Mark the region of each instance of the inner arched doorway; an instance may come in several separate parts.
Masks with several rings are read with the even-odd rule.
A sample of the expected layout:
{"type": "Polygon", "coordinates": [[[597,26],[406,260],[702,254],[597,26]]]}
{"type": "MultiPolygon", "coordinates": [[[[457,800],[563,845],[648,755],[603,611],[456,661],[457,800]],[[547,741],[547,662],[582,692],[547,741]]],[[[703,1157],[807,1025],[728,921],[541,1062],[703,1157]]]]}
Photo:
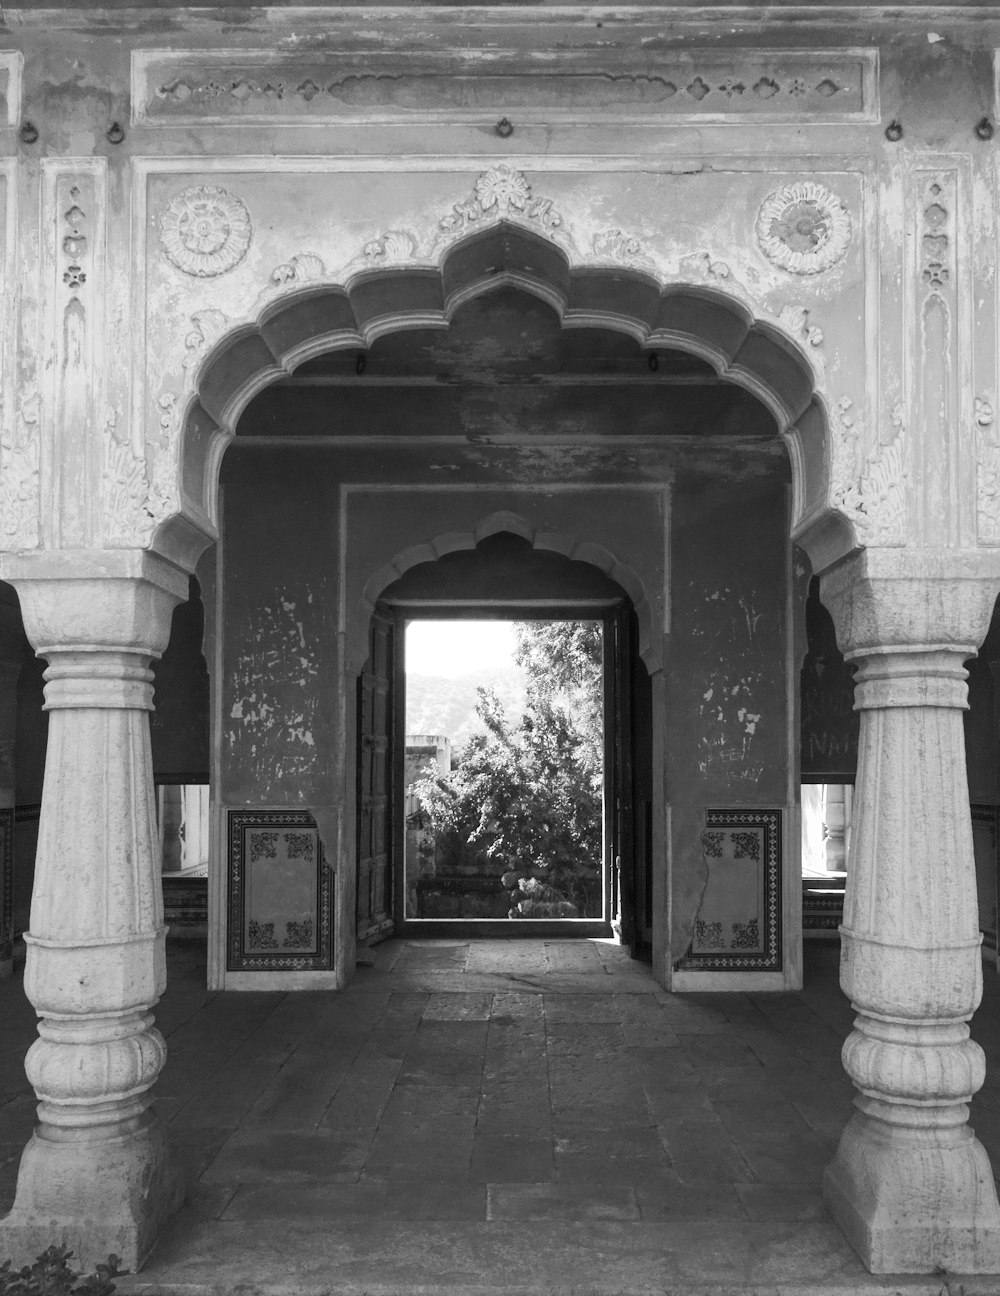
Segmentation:
{"type": "Polygon", "coordinates": [[[448,323],[383,332],[364,347],[328,350],[258,395],[245,411],[223,466],[218,734],[219,840],[226,852],[216,897],[214,975],[216,985],[343,984],[353,971],[356,862],[356,690],[374,604],[405,573],[505,530],[570,561],[588,563],[626,591],[636,611],[638,652],[650,677],[652,897],[650,901],[654,972],[674,986],[783,988],[798,983],[800,886],[797,875],[793,630],[803,592],[789,541],[792,470],[774,414],[703,358],[640,339],[611,319],[567,329],[556,304],[509,280],[453,306],[448,323]],[[284,882],[251,895],[246,882],[274,846],[284,882]],[[316,825],[305,856],[288,859],[289,843],[316,825]],[[296,909],[268,916],[266,906],[295,892],[296,909]]]}
{"type": "Polygon", "coordinates": [[[627,591],[600,567],[534,546],[530,537],[501,529],[484,535],[476,545],[412,567],[383,591],[372,617],[370,648],[359,686],[358,801],[358,938],[368,941],[389,931],[441,936],[618,936],[639,956],[652,952],[652,777],[650,676],[639,656],[637,616],[627,591]],[[510,666],[491,741],[482,722],[484,699],[470,716],[460,693],[497,679],[486,670],[470,675],[459,661],[446,697],[437,696],[439,663],[426,661],[427,679],[405,669],[406,638],[434,627],[439,653],[447,652],[450,638],[475,627],[484,650],[492,637],[519,626],[542,631],[532,642],[567,654],[551,661],[541,685],[547,691],[564,671],[558,694],[519,693],[510,666]],[[436,833],[413,786],[422,786],[449,824],[447,832],[436,833]],[[531,899],[509,877],[528,871],[531,899]],[[577,689],[575,708],[566,705],[568,683],[577,689]],[[424,767],[432,753],[435,774],[427,784],[424,767]],[[491,827],[482,817],[500,814],[504,824],[491,827]],[[462,802],[461,828],[454,820],[456,799],[462,802]],[[470,724],[481,735],[467,747],[470,724]],[[377,693],[385,693],[390,705],[375,705],[377,693]]]}

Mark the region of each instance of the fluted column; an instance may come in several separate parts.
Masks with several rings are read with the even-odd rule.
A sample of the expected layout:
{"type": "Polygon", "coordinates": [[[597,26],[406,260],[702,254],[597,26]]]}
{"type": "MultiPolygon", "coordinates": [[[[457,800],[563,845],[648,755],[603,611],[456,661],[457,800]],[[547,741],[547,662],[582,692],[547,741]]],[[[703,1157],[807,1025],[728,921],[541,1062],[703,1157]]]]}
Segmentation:
{"type": "Polygon", "coordinates": [[[8,560],[4,573],[19,593],[28,637],[47,662],[45,700],[50,720],[25,977],[25,991],[39,1015],[38,1038],[27,1053],[26,1071],[39,1099],[38,1125],[22,1156],[13,1211],[0,1224],[0,1252],[23,1262],[54,1241],[70,1246],[85,1267],[115,1251],[134,1270],[149,1251],[163,1222],[180,1204],[180,1182],[170,1165],[163,1131],[150,1109],[151,1091],[165,1061],[166,1045],[153,1024],[152,1009],[165,988],[165,954],[148,717],[152,704],[151,660],[166,646],[173,606],[187,595],[187,575],[152,555],[125,551],[108,555],[54,555],[8,560]]]}
{"type": "Polygon", "coordinates": [[[985,636],[999,583],[980,574],[977,558],[965,564],[898,552],[855,556],[823,577],[821,588],[846,658],[858,664],[855,705],[861,714],[859,755],[842,938],[841,984],[858,1015],[843,1050],[843,1063],[858,1091],[855,1110],[824,1179],[826,1204],[873,1273],[953,1271],[972,1273],[1000,1271],[1000,1209],[988,1156],[968,1125],[969,1101],[985,1080],[984,1054],[970,1039],[968,1023],[982,996],[982,971],[962,714],[967,705],[965,662],[985,636]]]}

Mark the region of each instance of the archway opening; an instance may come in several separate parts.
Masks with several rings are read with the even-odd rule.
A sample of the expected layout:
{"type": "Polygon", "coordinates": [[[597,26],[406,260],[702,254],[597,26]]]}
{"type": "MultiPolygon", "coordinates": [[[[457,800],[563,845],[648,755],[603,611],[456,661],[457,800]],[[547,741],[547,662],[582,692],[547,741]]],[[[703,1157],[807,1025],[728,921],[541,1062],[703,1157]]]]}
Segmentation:
{"type": "MultiPolygon", "coordinates": [[[[694,988],[705,975],[754,976],[761,989],[796,984],[801,896],[797,851],[785,827],[796,815],[797,734],[791,734],[797,579],[788,538],[796,472],[780,434],[791,409],[820,411],[802,384],[780,396],[750,393],[748,358],[762,332],[744,312],[725,306],[742,330],[722,365],[718,332],[686,349],[677,316],[668,330],[664,310],[679,311],[682,294],[663,291],[654,311],[651,283],[626,271],[571,273],[561,294],[509,266],[450,285],[437,319],[427,303],[390,312],[401,286],[429,279],[387,272],[366,295],[367,322],[352,335],[317,332],[326,288],[313,290],[311,355],[248,404],[225,460],[220,578],[219,811],[215,837],[229,854],[221,870],[216,964],[220,984],[249,984],[290,971],[327,974],[338,985],[353,972],[356,944],[359,749],[355,689],[370,651],[371,616],[392,585],[423,564],[433,566],[506,531],[535,551],[590,565],[625,592],[635,612],[635,655],[649,672],[647,693],[634,709],[651,757],[648,795],[635,798],[642,895],[632,905],[633,938],[649,940],[658,977],[694,988]],[[754,875],[738,890],[710,883],[719,869],[706,845],[720,832],[757,843],[744,854],[754,875]],[[256,833],[276,834],[280,886],[248,886],[256,833]],[[291,838],[312,832],[305,856],[290,858],[291,838]],[[297,912],[264,914],[295,890],[297,912]]],[[[721,295],[694,289],[689,298],[723,310],[721,295]]],[[[248,382],[245,372],[226,399],[234,411],[248,382]]],[[[789,343],[777,351],[806,374],[789,343]]],[[[526,596],[515,579],[510,602],[526,596]]],[[[287,354],[307,352],[303,337],[287,354]]]]}
{"type": "Polygon", "coordinates": [[[648,874],[651,759],[648,727],[632,724],[635,711],[648,712],[649,675],[638,656],[635,612],[625,588],[594,564],[573,559],[509,531],[491,531],[475,545],[414,566],[383,591],[371,621],[370,650],[359,693],[358,938],[391,926],[412,934],[538,935],[616,936],[648,949],[648,874]],[[507,709],[498,693],[479,698],[479,735],[451,750],[451,740],[476,721],[475,673],[463,685],[452,680],[414,678],[404,670],[404,636],[436,626],[439,658],[448,638],[471,624],[507,631],[509,669],[514,643],[520,644],[523,669],[518,682],[509,670],[502,683],[520,694],[507,709]],[[429,714],[443,718],[432,736],[425,733],[429,714]],[[388,847],[377,858],[371,849],[379,840],[388,847]]]}

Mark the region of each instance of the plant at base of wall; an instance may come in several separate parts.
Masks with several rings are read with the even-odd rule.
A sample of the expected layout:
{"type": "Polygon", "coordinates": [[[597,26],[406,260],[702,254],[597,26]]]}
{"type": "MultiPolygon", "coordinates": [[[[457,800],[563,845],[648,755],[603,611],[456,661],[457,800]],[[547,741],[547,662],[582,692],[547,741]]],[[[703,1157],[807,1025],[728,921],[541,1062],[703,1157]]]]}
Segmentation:
{"type": "Polygon", "coordinates": [[[95,1273],[85,1276],[71,1269],[68,1263],[74,1253],[65,1247],[50,1246],[30,1265],[14,1271],[10,1259],[0,1265],[0,1296],[111,1296],[116,1286],[111,1280],[115,1276],[125,1272],[119,1268],[119,1258],[113,1254],[109,1255],[106,1263],[97,1264],[95,1273]]]}

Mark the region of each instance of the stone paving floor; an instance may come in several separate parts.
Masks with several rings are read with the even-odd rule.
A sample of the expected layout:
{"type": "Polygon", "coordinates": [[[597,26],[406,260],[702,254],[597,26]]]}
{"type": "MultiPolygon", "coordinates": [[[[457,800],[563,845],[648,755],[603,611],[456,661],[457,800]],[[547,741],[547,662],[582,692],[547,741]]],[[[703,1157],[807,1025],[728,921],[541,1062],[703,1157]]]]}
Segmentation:
{"type": "MultiPolygon", "coordinates": [[[[806,989],[800,994],[669,995],[610,941],[388,941],[343,994],[211,994],[204,989],[204,951],[189,945],[171,946],[169,989],[156,1015],[171,1050],[156,1102],[187,1175],[189,1203],[140,1275],[119,1282],[122,1292],[317,1294],[321,1292],[414,1293],[757,1293],[778,1296],[896,1293],[960,1296],[951,1279],[870,1279],[823,1209],[819,1182],[850,1109],[852,1091],[838,1060],[852,1014],[838,987],[836,946],[813,944],[806,948],[806,989]]],[[[0,1211],[12,1201],[19,1153],[33,1123],[33,1101],[20,1064],[34,1029],[17,976],[0,989],[0,1211]]],[[[1000,982],[987,967],[987,994],[973,1025],[995,1079],[975,1101],[973,1123],[1000,1168],[1000,982]]],[[[964,1280],[964,1296],[999,1296],[1000,1277],[964,1280]]]]}

